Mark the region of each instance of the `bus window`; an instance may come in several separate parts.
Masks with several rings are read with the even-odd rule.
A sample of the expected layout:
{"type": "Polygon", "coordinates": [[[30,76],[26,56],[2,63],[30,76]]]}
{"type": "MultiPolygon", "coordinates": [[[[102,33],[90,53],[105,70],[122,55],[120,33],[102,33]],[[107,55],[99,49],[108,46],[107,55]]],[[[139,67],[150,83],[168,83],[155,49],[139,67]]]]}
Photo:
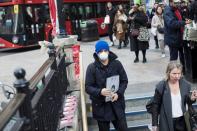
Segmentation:
{"type": "Polygon", "coordinates": [[[21,11],[21,8],[19,8],[19,12],[18,13],[14,13],[14,6],[8,6],[4,7],[0,7],[0,23],[1,27],[0,30],[0,34],[13,34],[20,33],[22,32],[24,28],[23,19],[21,11]]]}
{"type": "Polygon", "coordinates": [[[93,6],[90,4],[85,4],[84,8],[85,6],[85,18],[88,19],[94,18],[95,16],[94,17],[93,6]]]}
{"type": "Polygon", "coordinates": [[[79,11],[79,19],[85,19],[85,15],[83,7],[83,5],[81,5],[78,7],[79,11]]]}
{"type": "Polygon", "coordinates": [[[33,11],[32,7],[28,6],[27,6],[25,10],[25,15],[24,13],[25,16],[26,24],[29,26],[34,23],[33,12],[33,11]]]}
{"type": "Polygon", "coordinates": [[[76,5],[71,5],[70,8],[70,14],[73,14],[71,15],[70,15],[70,19],[73,20],[79,19],[77,17],[78,15],[76,5]]]}
{"type": "Polygon", "coordinates": [[[99,17],[104,17],[106,13],[106,9],[105,11],[106,8],[105,3],[96,3],[96,15],[97,19],[99,17]]]}
{"type": "Polygon", "coordinates": [[[69,5],[70,4],[64,4],[63,8],[63,12],[65,17],[65,20],[70,20],[70,15],[69,8],[70,10],[69,5]]]}

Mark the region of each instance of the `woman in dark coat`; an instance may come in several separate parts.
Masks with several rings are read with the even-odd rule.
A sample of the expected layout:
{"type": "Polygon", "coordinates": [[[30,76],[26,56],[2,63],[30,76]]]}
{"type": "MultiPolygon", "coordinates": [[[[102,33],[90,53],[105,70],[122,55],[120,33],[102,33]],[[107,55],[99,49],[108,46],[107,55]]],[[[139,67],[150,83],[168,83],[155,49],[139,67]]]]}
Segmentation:
{"type": "Polygon", "coordinates": [[[110,122],[112,122],[117,131],[127,131],[127,126],[125,114],[125,103],[124,94],[126,87],[127,89],[128,79],[126,73],[120,61],[116,60],[117,56],[113,53],[109,51],[109,47],[107,42],[103,41],[98,41],[96,45],[96,47],[94,55],[95,62],[91,63],[88,67],[86,73],[85,88],[86,92],[90,95],[90,99],[92,100],[92,109],[93,117],[97,120],[99,128],[99,131],[109,131],[110,126],[110,122]],[[119,76],[119,87],[118,87],[116,92],[115,93],[110,90],[106,86],[106,79],[113,76],[119,76]],[[112,97],[112,101],[110,101],[106,102],[105,98],[107,97],[105,96],[110,96],[112,97]]]}
{"type": "MultiPolygon", "coordinates": [[[[141,62],[145,63],[147,62],[146,57],[146,51],[149,47],[149,45],[148,41],[139,41],[135,35],[135,37],[130,35],[130,49],[131,51],[135,51],[136,59],[135,57],[134,63],[140,62],[139,61],[139,50],[141,50],[143,55],[143,61],[141,62]]],[[[141,7],[134,7],[133,9],[133,13],[132,11],[130,15],[131,24],[134,24],[130,26],[131,28],[131,32],[132,30],[133,29],[139,29],[141,27],[147,28],[146,27],[148,19],[144,11],[138,9],[141,7]]]]}
{"type": "Polygon", "coordinates": [[[168,66],[166,72],[166,80],[160,81],[156,86],[154,97],[154,102],[152,118],[153,131],[157,131],[157,127],[159,127],[159,131],[187,131],[185,122],[183,114],[186,112],[186,104],[192,104],[197,98],[197,92],[194,90],[190,95],[191,86],[181,77],[182,75],[182,65],[174,61],[173,61],[168,64],[168,66]],[[159,119],[159,124],[158,121],[158,117],[159,119]]]}

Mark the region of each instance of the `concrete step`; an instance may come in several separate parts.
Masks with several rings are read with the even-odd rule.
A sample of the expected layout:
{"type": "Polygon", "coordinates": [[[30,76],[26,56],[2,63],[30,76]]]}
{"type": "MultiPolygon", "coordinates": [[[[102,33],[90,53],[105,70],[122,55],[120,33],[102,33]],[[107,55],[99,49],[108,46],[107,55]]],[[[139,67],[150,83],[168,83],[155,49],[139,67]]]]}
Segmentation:
{"type": "MultiPolygon", "coordinates": [[[[142,96],[137,96],[139,97],[133,96],[126,96],[125,99],[126,110],[127,110],[134,107],[144,106],[145,108],[145,106],[148,101],[152,96],[153,95],[144,95],[142,96]]],[[[86,106],[87,112],[91,112],[92,110],[91,103],[87,103],[86,106]]]]}
{"type": "MultiPolygon", "coordinates": [[[[151,117],[149,113],[148,114],[145,108],[146,107],[140,106],[139,106],[137,107],[127,108],[127,111],[124,113],[126,113],[126,117],[127,121],[134,121],[139,120],[150,119],[151,117]]],[[[95,121],[92,117],[92,113],[89,112],[87,115],[88,117],[88,124],[91,125],[97,124],[96,119],[95,121]]]]}
{"type": "MultiPolygon", "coordinates": [[[[151,119],[145,119],[143,120],[129,121],[127,121],[128,129],[128,131],[151,131],[149,130],[151,123],[151,119]]],[[[98,127],[95,123],[95,125],[92,125],[88,126],[89,130],[90,131],[99,131],[98,127]]],[[[111,126],[110,131],[115,131],[113,124],[111,122],[110,126],[110,128],[111,126]]]]}

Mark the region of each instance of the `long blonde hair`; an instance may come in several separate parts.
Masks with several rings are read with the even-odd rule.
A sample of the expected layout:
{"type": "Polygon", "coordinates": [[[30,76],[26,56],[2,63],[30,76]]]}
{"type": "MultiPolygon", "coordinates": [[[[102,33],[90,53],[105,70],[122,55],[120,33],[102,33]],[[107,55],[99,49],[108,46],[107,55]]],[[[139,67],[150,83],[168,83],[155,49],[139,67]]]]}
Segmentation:
{"type": "Polygon", "coordinates": [[[170,78],[170,74],[172,70],[176,68],[181,70],[182,73],[182,68],[183,68],[181,64],[179,62],[175,61],[171,61],[168,65],[166,69],[166,80],[169,80],[170,78]]]}

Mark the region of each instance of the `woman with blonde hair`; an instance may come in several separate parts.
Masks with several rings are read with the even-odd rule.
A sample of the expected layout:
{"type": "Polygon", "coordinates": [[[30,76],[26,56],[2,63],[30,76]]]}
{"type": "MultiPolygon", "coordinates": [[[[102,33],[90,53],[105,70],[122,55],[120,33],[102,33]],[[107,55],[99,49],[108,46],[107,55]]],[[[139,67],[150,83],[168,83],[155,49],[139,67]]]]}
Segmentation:
{"type": "Polygon", "coordinates": [[[186,125],[183,114],[186,112],[186,104],[191,104],[195,102],[197,98],[197,94],[196,90],[192,91],[192,93],[190,93],[191,89],[191,85],[184,80],[182,76],[182,65],[179,63],[175,61],[171,61],[168,65],[166,71],[166,79],[159,82],[156,86],[155,93],[153,98],[154,103],[152,109],[152,121],[153,131],[157,131],[159,126],[159,131],[187,131],[186,126],[186,125]],[[158,120],[159,118],[159,122],[158,124],[158,120]]]}

